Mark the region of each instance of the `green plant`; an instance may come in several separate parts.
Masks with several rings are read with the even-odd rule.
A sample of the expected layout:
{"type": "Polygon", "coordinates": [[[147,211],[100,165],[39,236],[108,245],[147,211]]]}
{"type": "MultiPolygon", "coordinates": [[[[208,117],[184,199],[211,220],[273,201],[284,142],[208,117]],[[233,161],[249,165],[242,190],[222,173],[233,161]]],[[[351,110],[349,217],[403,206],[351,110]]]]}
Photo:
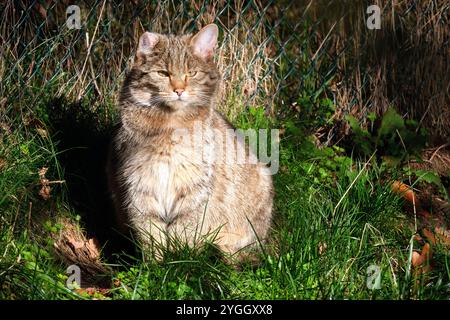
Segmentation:
{"type": "MultiPolygon", "coordinates": [[[[370,131],[366,128],[361,127],[356,119],[352,116],[348,115],[346,118],[352,130],[353,135],[351,137],[353,143],[352,151],[361,155],[370,155],[377,149],[379,156],[389,156],[399,160],[403,160],[409,155],[415,155],[425,146],[426,134],[423,129],[417,131],[417,123],[412,120],[404,120],[396,111],[392,106],[386,112],[381,119],[378,127],[372,126],[370,131]]],[[[375,121],[373,113],[371,119],[372,125],[375,121]]]]}

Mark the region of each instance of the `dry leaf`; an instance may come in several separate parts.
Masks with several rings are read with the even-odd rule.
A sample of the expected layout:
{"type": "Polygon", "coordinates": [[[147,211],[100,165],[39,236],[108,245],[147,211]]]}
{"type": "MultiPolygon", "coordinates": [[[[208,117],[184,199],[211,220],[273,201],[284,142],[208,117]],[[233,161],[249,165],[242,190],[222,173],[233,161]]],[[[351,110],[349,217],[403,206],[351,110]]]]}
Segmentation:
{"type": "Polygon", "coordinates": [[[422,231],[422,232],[424,236],[425,237],[426,237],[428,241],[434,245],[435,243],[436,245],[436,240],[435,235],[431,231],[426,228],[425,227],[422,231]]]}
{"type": "Polygon", "coordinates": [[[41,187],[39,194],[44,200],[48,200],[50,198],[51,194],[50,195],[51,189],[49,185],[49,181],[45,176],[48,171],[48,167],[41,167],[43,168],[39,169],[38,173],[40,181],[41,187]]]}
{"type": "Polygon", "coordinates": [[[442,227],[435,227],[435,235],[436,233],[438,240],[439,238],[439,243],[447,245],[450,245],[450,230],[447,230],[442,227]]]}
{"type": "Polygon", "coordinates": [[[39,193],[39,194],[44,200],[48,200],[51,196],[51,193],[50,195],[51,190],[50,186],[47,185],[43,185],[40,190],[39,193]]]}
{"type": "Polygon", "coordinates": [[[417,266],[421,265],[422,261],[422,259],[421,255],[417,251],[413,251],[411,261],[411,263],[413,267],[417,267],[417,266]]]}
{"type": "Polygon", "coordinates": [[[450,231],[442,227],[435,227],[434,232],[430,231],[429,229],[425,228],[422,230],[423,235],[427,238],[428,241],[434,245],[439,244],[446,245],[450,245],[450,231]]]}
{"type": "Polygon", "coordinates": [[[431,266],[432,254],[431,247],[429,243],[427,243],[423,246],[421,254],[417,253],[419,252],[414,251],[412,255],[411,262],[412,266],[416,268],[418,272],[422,273],[426,273],[430,271],[431,271],[431,266]]]}
{"type": "Polygon", "coordinates": [[[41,188],[39,192],[39,194],[44,200],[48,200],[51,196],[51,189],[50,184],[60,183],[64,183],[65,181],[64,180],[60,181],[50,181],[45,176],[48,171],[48,167],[42,167],[42,168],[38,170],[38,172],[41,188]]]}
{"type": "Polygon", "coordinates": [[[420,205],[416,196],[409,186],[399,181],[394,181],[391,187],[393,192],[394,192],[402,196],[408,201],[414,204],[418,207],[420,206],[420,205]]]}

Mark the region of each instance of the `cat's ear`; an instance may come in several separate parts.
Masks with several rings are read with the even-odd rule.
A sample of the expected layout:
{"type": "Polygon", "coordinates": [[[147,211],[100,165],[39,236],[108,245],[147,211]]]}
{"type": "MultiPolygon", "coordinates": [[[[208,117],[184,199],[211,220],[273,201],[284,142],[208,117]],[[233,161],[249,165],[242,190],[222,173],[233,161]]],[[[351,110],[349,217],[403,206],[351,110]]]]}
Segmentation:
{"type": "Polygon", "coordinates": [[[218,33],[219,31],[217,25],[213,24],[209,24],[201,29],[196,35],[192,37],[191,42],[190,42],[194,53],[201,58],[205,59],[209,59],[213,57],[214,50],[217,44],[218,33]]]}
{"type": "Polygon", "coordinates": [[[159,35],[156,33],[146,32],[140,37],[137,52],[138,56],[140,54],[147,54],[151,52],[159,41],[159,35]]]}

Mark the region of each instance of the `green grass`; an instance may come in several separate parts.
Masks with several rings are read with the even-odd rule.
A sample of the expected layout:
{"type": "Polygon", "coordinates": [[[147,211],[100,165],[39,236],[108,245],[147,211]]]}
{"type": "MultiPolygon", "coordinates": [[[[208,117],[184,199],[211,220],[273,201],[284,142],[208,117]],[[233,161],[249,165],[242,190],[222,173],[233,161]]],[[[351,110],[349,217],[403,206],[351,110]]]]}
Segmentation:
{"type": "MultiPolygon", "coordinates": [[[[411,239],[413,235],[410,220],[404,213],[400,199],[389,190],[389,176],[393,175],[374,160],[368,162],[352,160],[344,155],[343,150],[337,147],[317,150],[308,139],[285,135],[281,140],[280,171],[274,178],[276,191],[274,224],[270,242],[265,249],[259,266],[244,265],[240,271],[224,263],[213,250],[201,250],[180,245],[179,251],[168,253],[162,264],[140,255],[130,257],[123,253],[116,253],[112,269],[109,299],[447,299],[449,295],[450,261],[448,251],[438,247],[434,248],[434,270],[423,276],[416,275],[409,266],[411,242],[416,250],[420,248],[411,239]],[[381,285],[379,290],[367,289],[367,270],[372,264],[381,269],[381,285]]],[[[0,222],[0,299],[89,299],[93,296],[74,293],[66,288],[66,267],[54,254],[53,243],[60,226],[55,225],[58,217],[65,216],[84,226],[85,221],[71,202],[71,196],[65,186],[52,186],[51,198],[45,202],[38,195],[39,187],[38,170],[45,165],[49,167],[48,179],[64,179],[65,173],[58,156],[68,151],[58,149],[61,142],[51,140],[58,135],[43,138],[34,129],[22,125],[12,126],[10,134],[2,134],[1,154],[4,164],[0,172],[0,222]]],[[[251,112],[235,121],[241,127],[278,125],[255,117],[251,112]]],[[[100,293],[94,297],[106,298],[100,293]]],[[[10,124],[19,123],[15,118],[10,124]]]]}

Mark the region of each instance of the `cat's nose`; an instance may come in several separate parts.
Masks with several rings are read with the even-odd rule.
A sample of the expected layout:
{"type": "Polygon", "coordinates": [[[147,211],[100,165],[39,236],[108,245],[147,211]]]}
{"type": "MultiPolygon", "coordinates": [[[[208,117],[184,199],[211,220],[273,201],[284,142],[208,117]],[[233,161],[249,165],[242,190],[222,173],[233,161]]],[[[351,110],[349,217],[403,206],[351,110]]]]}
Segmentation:
{"type": "Polygon", "coordinates": [[[181,96],[182,94],[185,90],[180,88],[178,89],[174,89],[174,92],[176,92],[178,96],[181,96]]]}

